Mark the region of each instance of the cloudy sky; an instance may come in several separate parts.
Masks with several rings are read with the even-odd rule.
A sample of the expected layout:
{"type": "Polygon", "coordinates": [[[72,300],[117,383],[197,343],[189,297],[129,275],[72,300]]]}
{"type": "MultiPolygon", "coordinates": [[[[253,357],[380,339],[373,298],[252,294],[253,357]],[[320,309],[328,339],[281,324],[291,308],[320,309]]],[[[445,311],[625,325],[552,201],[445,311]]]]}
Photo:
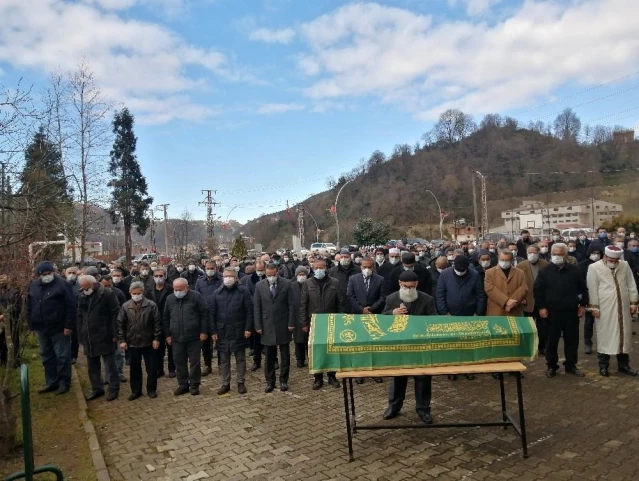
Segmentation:
{"type": "Polygon", "coordinates": [[[138,119],[139,158],[156,203],[170,203],[170,213],[176,216],[186,207],[202,219],[206,211],[197,205],[203,189],[218,189],[219,213],[224,219],[235,205],[231,217],[244,221],[285,207],[325,189],[325,178],[347,171],[377,148],[388,153],[396,143],[415,143],[444,109],[458,108],[479,118],[495,111],[521,119],[551,121],[564,107],[573,107],[584,123],[621,124],[634,128],[639,124],[639,37],[635,20],[639,17],[639,2],[628,0],[393,0],[374,2],[315,0],[0,0],[0,84],[13,87],[19,78],[38,89],[44,87],[49,71],[72,69],[84,58],[92,68],[104,92],[117,102],[126,104],[138,119]]]}

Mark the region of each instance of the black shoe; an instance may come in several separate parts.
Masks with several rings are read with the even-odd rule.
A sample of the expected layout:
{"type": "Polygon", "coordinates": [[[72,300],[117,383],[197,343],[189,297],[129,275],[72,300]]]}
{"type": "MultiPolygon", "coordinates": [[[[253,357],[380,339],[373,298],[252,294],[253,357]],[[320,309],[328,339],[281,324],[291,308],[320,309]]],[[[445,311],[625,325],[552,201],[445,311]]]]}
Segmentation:
{"type": "Polygon", "coordinates": [[[125,383],[127,382],[127,378],[122,374],[120,374],[119,377],[119,379],[121,383],[125,383]]]}
{"type": "Polygon", "coordinates": [[[54,384],[53,385],[49,385],[45,386],[37,391],[38,394],[42,394],[46,393],[55,392],[59,389],[59,386],[54,384]]]}
{"type": "Polygon", "coordinates": [[[556,375],[557,370],[550,368],[548,368],[546,372],[546,377],[549,378],[554,378],[556,375]]]}
{"type": "Polygon", "coordinates": [[[279,370],[279,363],[276,361],[275,360],[274,366],[274,370],[279,370]]]}
{"type": "Polygon", "coordinates": [[[169,371],[169,378],[175,378],[176,376],[176,372],[174,371],[169,371]]]}
{"type": "Polygon", "coordinates": [[[200,393],[199,386],[191,386],[189,390],[191,395],[194,396],[199,395],[200,393]]]}
{"type": "Polygon", "coordinates": [[[355,382],[358,384],[364,384],[364,378],[356,378],[355,382]]]}
{"type": "Polygon", "coordinates": [[[475,375],[471,374],[466,374],[465,376],[467,380],[474,380],[476,379],[475,375]]]}
{"type": "Polygon", "coordinates": [[[304,368],[304,361],[302,361],[298,360],[297,363],[297,367],[300,368],[304,368]]]}
{"type": "Polygon", "coordinates": [[[149,398],[153,399],[157,398],[157,392],[155,391],[151,391],[147,393],[149,398]]]}
{"type": "Polygon", "coordinates": [[[119,392],[109,392],[109,393],[106,398],[107,401],[113,401],[117,399],[119,395],[119,392]]]}
{"type": "Polygon", "coordinates": [[[86,400],[89,401],[91,401],[96,399],[105,395],[105,392],[103,391],[92,391],[87,397],[86,395],[86,400]]]}
{"type": "Polygon", "coordinates": [[[379,383],[377,384],[383,383],[383,378],[377,377],[373,378],[372,378],[375,383],[379,383]]]}
{"type": "Polygon", "coordinates": [[[394,410],[393,408],[389,406],[385,411],[383,414],[383,419],[385,420],[389,420],[394,418],[398,416],[399,415],[399,411],[394,410]]]}
{"type": "Polygon", "coordinates": [[[260,369],[261,365],[258,363],[254,363],[250,368],[249,370],[252,372],[254,372],[260,369]]]}
{"type": "Polygon", "coordinates": [[[106,379],[103,383],[104,386],[109,385],[109,381],[107,380],[106,379]]]}
{"type": "Polygon", "coordinates": [[[71,364],[74,365],[77,363],[77,359],[76,358],[72,358],[71,360],[71,364]]]}
{"type": "Polygon", "coordinates": [[[158,378],[158,379],[165,376],[165,372],[163,369],[162,371],[158,371],[157,376],[156,374],[156,378],[158,378]]]}
{"type": "Polygon", "coordinates": [[[189,387],[187,386],[180,386],[174,391],[174,395],[176,396],[180,396],[185,394],[189,392],[189,387]]]}
{"type": "Polygon", "coordinates": [[[142,395],[142,393],[131,393],[129,397],[128,398],[129,401],[133,401],[141,397],[142,395]]]}
{"type": "Polygon", "coordinates": [[[275,389],[275,385],[268,382],[265,388],[265,393],[270,393],[275,389]]]}
{"type": "Polygon", "coordinates": [[[607,377],[609,376],[609,372],[608,368],[600,368],[600,370],[599,371],[601,376],[607,377]]]}
{"type": "Polygon", "coordinates": [[[538,352],[538,356],[541,357],[545,357],[545,352],[540,350],[538,352]]]}
{"type": "Polygon", "coordinates": [[[247,393],[247,389],[244,383],[238,383],[238,393],[242,395],[247,393]]]}
{"type": "Polygon", "coordinates": [[[229,392],[230,392],[230,386],[228,385],[223,385],[217,392],[218,395],[223,395],[229,392]]]}
{"type": "Polygon", "coordinates": [[[55,392],[56,395],[62,395],[67,393],[70,391],[70,387],[66,385],[61,385],[55,392]]]}
{"type": "Polygon", "coordinates": [[[577,368],[575,366],[574,368],[568,369],[566,369],[566,373],[568,374],[572,374],[578,377],[585,377],[585,373],[584,373],[577,368]]]}
{"type": "Polygon", "coordinates": [[[280,382],[280,391],[284,392],[288,391],[289,388],[287,383],[285,382],[280,382]]]}
{"type": "Polygon", "coordinates": [[[433,424],[433,419],[430,413],[426,412],[418,412],[418,415],[421,420],[423,423],[428,425],[433,424]]]}
{"type": "Polygon", "coordinates": [[[592,352],[592,346],[588,345],[585,345],[584,349],[584,353],[587,354],[591,354],[592,352]]]}
{"type": "Polygon", "coordinates": [[[447,375],[448,380],[451,381],[456,381],[458,376],[456,375],[447,375]]]}
{"type": "Polygon", "coordinates": [[[323,380],[320,378],[316,378],[313,384],[313,390],[317,390],[321,389],[323,385],[323,380]]]}
{"type": "Polygon", "coordinates": [[[329,377],[328,382],[332,387],[337,388],[341,387],[341,385],[339,381],[334,377],[329,377]]]}
{"type": "Polygon", "coordinates": [[[212,373],[212,369],[211,366],[206,366],[202,371],[201,376],[205,377],[206,376],[210,375],[212,373]]]}
{"type": "Polygon", "coordinates": [[[623,373],[634,377],[638,375],[639,374],[635,371],[629,366],[625,366],[623,367],[619,367],[618,370],[619,373],[623,373]]]}

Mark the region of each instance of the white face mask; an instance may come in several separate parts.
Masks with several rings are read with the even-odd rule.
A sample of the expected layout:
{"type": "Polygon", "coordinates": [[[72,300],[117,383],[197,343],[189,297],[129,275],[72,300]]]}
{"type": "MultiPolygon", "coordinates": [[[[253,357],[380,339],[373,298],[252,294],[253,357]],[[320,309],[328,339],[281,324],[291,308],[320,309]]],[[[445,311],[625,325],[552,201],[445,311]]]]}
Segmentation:
{"type": "Polygon", "coordinates": [[[267,279],[270,285],[271,284],[275,284],[277,280],[277,276],[268,276],[267,279]]]}
{"type": "Polygon", "coordinates": [[[481,261],[480,264],[482,268],[486,269],[490,267],[491,261],[481,261]]]}
{"type": "Polygon", "coordinates": [[[539,257],[539,255],[535,253],[531,253],[527,255],[527,258],[530,263],[534,264],[538,261],[539,257]]]}
{"type": "Polygon", "coordinates": [[[495,248],[489,248],[489,252],[494,253],[495,253],[495,248]]]}
{"type": "Polygon", "coordinates": [[[546,254],[548,251],[548,247],[542,247],[541,246],[540,251],[542,254],[546,254]]]}
{"type": "Polygon", "coordinates": [[[303,275],[297,277],[297,279],[298,283],[302,284],[306,282],[307,280],[307,276],[301,276],[303,275]]]}
{"type": "Polygon", "coordinates": [[[413,302],[418,298],[418,294],[416,288],[412,287],[410,288],[402,286],[400,286],[399,295],[400,299],[404,302],[412,303],[413,302]]]}
{"type": "Polygon", "coordinates": [[[453,261],[455,257],[454,255],[448,255],[447,258],[448,261],[453,261]]]}
{"type": "Polygon", "coordinates": [[[558,235],[553,235],[552,238],[554,241],[558,241],[560,238],[560,236],[558,235]]]}
{"type": "Polygon", "coordinates": [[[113,283],[117,285],[118,284],[121,282],[122,278],[119,276],[117,277],[112,277],[113,283]]]}
{"type": "Polygon", "coordinates": [[[499,267],[503,269],[507,269],[511,267],[511,261],[499,261],[499,267]]]}
{"type": "Polygon", "coordinates": [[[514,258],[518,257],[517,256],[517,252],[518,251],[514,250],[509,251],[511,252],[514,258]]]}
{"type": "Polygon", "coordinates": [[[284,257],[283,259],[283,263],[284,261],[285,263],[289,261],[289,258],[288,257],[284,257]]]}
{"type": "Polygon", "coordinates": [[[476,251],[475,250],[474,248],[470,248],[469,250],[468,248],[468,253],[471,254],[472,254],[476,251]]]}
{"type": "Polygon", "coordinates": [[[142,271],[141,269],[140,275],[143,277],[145,277],[149,275],[149,270],[147,269],[143,269],[142,271]]]}
{"type": "Polygon", "coordinates": [[[234,285],[235,283],[235,278],[233,277],[224,277],[223,280],[223,284],[228,287],[230,287],[234,285]]]}
{"type": "Polygon", "coordinates": [[[216,271],[211,269],[207,269],[206,271],[206,275],[209,277],[211,277],[215,276],[216,272],[216,271]]]}
{"type": "Polygon", "coordinates": [[[601,256],[598,254],[592,254],[589,256],[591,261],[596,262],[600,260],[601,256]]]}
{"type": "Polygon", "coordinates": [[[351,262],[351,260],[349,259],[340,259],[340,265],[345,266],[349,266],[351,262]]]}
{"type": "Polygon", "coordinates": [[[179,299],[181,299],[185,297],[186,295],[186,291],[175,291],[174,293],[176,298],[179,299]]]}
{"type": "Polygon", "coordinates": [[[397,257],[389,257],[389,262],[393,265],[395,265],[401,260],[397,257]]]}
{"type": "Polygon", "coordinates": [[[618,247],[623,249],[624,247],[624,243],[622,242],[617,242],[614,244],[618,247]]]}
{"type": "Polygon", "coordinates": [[[586,240],[586,236],[582,235],[580,237],[579,235],[579,240],[583,241],[586,240]]]}
{"type": "Polygon", "coordinates": [[[467,273],[467,269],[466,271],[459,271],[455,269],[454,270],[455,274],[458,276],[462,276],[466,274],[467,273]]]}
{"type": "Polygon", "coordinates": [[[142,294],[139,294],[135,295],[131,295],[132,300],[135,302],[140,302],[142,300],[144,296],[142,294]]]}
{"type": "Polygon", "coordinates": [[[368,277],[372,276],[372,269],[368,268],[364,268],[363,270],[362,268],[362,274],[365,276],[363,277],[368,277]]]}
{"type": "Polygon", "coordinates": [[[69,274],[68,276],[67,274],[67,279],[69,282],[73,282],[77,279],[77,275],[75,274],[69,274]]]}
{"type": "Polygon", "coordinates": [[[193,265],[189,265],[188,268],[189,271],[191,272],[195,271],[195,266],[193,265]]]}
{"type": "Polygon", "coordinates": [[[576,251],[576,248],[574,247],[569,247],[568,250],[568,252],[572,253],[576,251]]]}
{"type": "Polygon", "coordinates": [[[165,282],[165,278],[163,277],[154,277],[154,281],[156,285],[163,285],[165,282]]]}
{"type": "Polygon", "coordinates": [[[50,274],[46,275],[42,275],[41,277],[41,281],[45,284],[51,283],[54,279],[54,274],[50,274]]]}
{"type": "Polygon", "coordinates": [[[556,265],[560,265],[564,264],[565,260],[563,256],[560,256],[554,255],[552,256],[551,257],[551,262],[556,265]]]}
{"type": "Polygon", "coordinates": [[[265,273],[265,271],[256,271],[256,273],[258,276],[259,277],[264,277],[265,273]]]}
{"type": "Polygon", "coordinates": [[[618,265],[617,263],[608,262],[607,260],[606,264],[608,268],[609,266],[609,268],[614,270],[618,265]]]}
{"type": "Polygon", "coordinates": [[[94,292],[92,288],[88,288],[90,289],[83,289],[83,293],[87,296],[89,296],[94,292]]]}
{"type": "Polygon", "coordinates": [[[183,267],[181,266],[177,267],[176,269],[179,273],[183,272],[183,267]]]}
{"type": "Polygon", "coordinates": [[[384,262],[385,258],[383,255],[377,255],[376,257],[376,261],[381,264],[382,263],[384,262]]]}

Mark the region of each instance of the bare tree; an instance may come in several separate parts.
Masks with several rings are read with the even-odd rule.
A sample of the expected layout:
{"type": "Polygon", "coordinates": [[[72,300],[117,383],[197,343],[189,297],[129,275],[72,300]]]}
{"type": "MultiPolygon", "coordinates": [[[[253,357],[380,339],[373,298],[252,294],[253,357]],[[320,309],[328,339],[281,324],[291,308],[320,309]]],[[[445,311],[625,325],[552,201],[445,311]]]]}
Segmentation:
{"type": "Polygon", "coordinates": [[[557,116],[554,122],[554,128],[555,134],[558,138],[575,142],[577,141],[581,127],[581,122],[577,115],[573,112],[571,108],[567,108],[557,116]]]}
{"type": "Polygon", "coordinates": [[[490,127],[495,128],[502,127],[503,123],[502,117],[498,114],[487,114],[482,120],[480,124],[480,128],[482,129],[490,127]]]}
{"type": "Polygon", "coordinates": [[[194,219],[190,211],[185,208],[180,217],[175,223],[174,230],[175,247],[178,252],[178,258],[184,259],[188,252],[189,241],[193,228],[194,219]]]}
{"type": "Polygon", "coordinates": [[[463,140],[469,136],[477,130],[477,126],[472,116],[468,115],[461,111],[456,109],[449,109],[441,114],[437,123],[433,129],[434,136],[437,140],[450,144],[463,140]]]}
{"type": "Polygon", "coordinates": [[[612,140],[612,128],[602,125],[597,125],[593,128],[592,137],[592,143],[595,145],[600,145],[604,143],[612,140]]]}

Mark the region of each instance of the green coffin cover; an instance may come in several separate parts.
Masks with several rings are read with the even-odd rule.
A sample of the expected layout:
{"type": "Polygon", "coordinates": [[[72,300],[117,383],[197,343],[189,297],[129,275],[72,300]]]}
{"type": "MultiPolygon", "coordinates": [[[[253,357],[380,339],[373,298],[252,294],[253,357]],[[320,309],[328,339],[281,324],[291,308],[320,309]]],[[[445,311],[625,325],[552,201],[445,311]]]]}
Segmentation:
{"type": "Polygon", "coordinates": [[[318,314],[312,317],[309,345],[309,364],[311,373],[330,371],[344,372],[358,370],[429,367],[513,361],[532,360],[536,358],[538,341],[537,330],[533,319],[528,317],[486,317],[380,315],[318,314]]]}

